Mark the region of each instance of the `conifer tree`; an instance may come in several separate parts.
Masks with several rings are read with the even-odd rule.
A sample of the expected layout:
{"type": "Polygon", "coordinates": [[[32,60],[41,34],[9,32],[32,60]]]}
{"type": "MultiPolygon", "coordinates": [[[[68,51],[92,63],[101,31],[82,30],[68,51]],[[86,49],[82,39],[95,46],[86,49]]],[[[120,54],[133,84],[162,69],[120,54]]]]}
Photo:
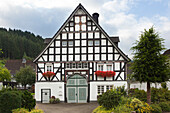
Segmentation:
{"type": "Polygon", "coordinates": [[[143,33],[141,35],[139,41],[136,41],[135,46],[134,45],[131,49],[133,50],[134,54],[132,66],[132,71],[134,72],[133,77],[138,81],[147,83],[147,103],[150,104],[151,104],[151,92],[150,83],[154,83],[158,82],[159,83],[167,81],[170,79],[169,72],[169,65],[167,62],[167,57],[161,54],[161,52],[165,49],[163,44],[162,44],[164,39],[160,38],[158,33],[156,32],[155,31],[153,27],[151,27],[147,32],[146,28],[143,33]]]}

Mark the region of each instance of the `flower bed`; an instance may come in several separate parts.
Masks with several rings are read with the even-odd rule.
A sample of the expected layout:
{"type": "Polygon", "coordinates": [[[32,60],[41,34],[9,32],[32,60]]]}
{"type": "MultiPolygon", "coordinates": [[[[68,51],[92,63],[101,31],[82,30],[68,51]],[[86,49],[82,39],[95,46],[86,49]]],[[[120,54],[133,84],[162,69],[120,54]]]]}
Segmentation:
{"type": "Polygon", "coordinates": [[[54,76],[56,74],[54,72],[46,71],[48,72],[44,72],[43,75],[43,76],[48,77],[54,76]]]}
{"type": "Polygon", "coordinates": [[[95,75],[102,77],[111,77],[115,76],[116,73],[113,71],[97,71],[96,70],[95,75]]]}

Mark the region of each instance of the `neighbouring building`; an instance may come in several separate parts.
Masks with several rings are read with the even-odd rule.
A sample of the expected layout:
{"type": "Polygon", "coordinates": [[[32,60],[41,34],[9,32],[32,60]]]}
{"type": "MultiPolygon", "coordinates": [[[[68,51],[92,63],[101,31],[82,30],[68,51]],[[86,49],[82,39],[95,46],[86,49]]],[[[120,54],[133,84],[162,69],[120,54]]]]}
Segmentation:
{"type": "Polygon", "coordinates": [[[127,55],[124,54],[118,46],[119,41],[119,37],[115,36],[111,37],[105,32],[99,24],[98,20],[99,14],[95,13],[91,16],[83,6],[80,3],[53,37],[47,45],[46,47],[33,62],[36,64],[36,72],[37,74],[35,86],[35,97],[36,101],[40,101],[44,103],[48,103],[51,96],[54,96],[62,101],[70,103],[84,103],[92,101],[97,101],[97,96],[105,92],[110,89],[114,86],[123,86],[127,87],[127,83],[126,79],[127,73],[127,64],[130,60],[127,55]],[[97,76],[94,72],[99,71],[101,72],[106,71],[113,71],[116,73],[115,76],[110,77],[106,76],[97,76]],[[49,77],[44,74],[48,72],[51,72],[55,74],[49,77]]]}

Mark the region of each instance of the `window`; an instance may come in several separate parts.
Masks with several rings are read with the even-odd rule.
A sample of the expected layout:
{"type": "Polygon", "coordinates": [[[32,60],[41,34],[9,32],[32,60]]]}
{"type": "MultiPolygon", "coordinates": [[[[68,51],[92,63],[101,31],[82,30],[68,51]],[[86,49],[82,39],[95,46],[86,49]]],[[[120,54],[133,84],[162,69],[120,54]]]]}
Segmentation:
{"type": "Polygon", "coordinates": [[[107,71],[112,71],[112,65],[107,65],[107,71]]]}
{"type": "Polygon", "coordinates": [[[78,68],[82,68],[82,64],[80,63],[78,63],[78,68]]]}
{"type": "Polygon", "coordinates": [[[93,46],[93,41],[88,41],[88,45],[91,46],[93,46]]]}
{"type": "Polygon", "coordinates": [[[52,71],[52,66],[47,66],[47,71],[52,71]]]}
{"type": "Polygon", "coordinates": [[[66,68],[70,68],[70,64],[68,62],[66,65],[66,68]]]}
{"type": "Polygon", "coordinates": [[[73,46],[73,41],[69,41],[69,46],[73,46]]]}
{"type": "Polygon", "coordinates": [[[88,67],[87,63],[83,63],[83,68],[88,68],[88,67]]]}
{"type": "Polygon", "coordinates": [[[96,40],[95,43],[95,45],[99,45],[99,40],[96,40]]]}
{"type": "Polygon", "coordinates": [[[104,86],[98,86],[98,94],[100,95],[104,93],[104,86]]]}
{"type": "Polygon", "coordinates": [[[67,41],[62,41],[62,46],[67,46],[67,41]]]}
{"type": "Polygon", "coordinates": [[[76,68],[76,63],[73,63],[72,66],[74,68],[76,68]]]}
{"type": "Polygon", "coordinates": [[[98,69],[99,71],[103,71],[103,65],[98,65],[98,69]]]}
{"type": "Polygon", "coordinates": [[[107,85],[106,87],[106,91],[109,90],[113,89],[113,85],[107,85]]]}

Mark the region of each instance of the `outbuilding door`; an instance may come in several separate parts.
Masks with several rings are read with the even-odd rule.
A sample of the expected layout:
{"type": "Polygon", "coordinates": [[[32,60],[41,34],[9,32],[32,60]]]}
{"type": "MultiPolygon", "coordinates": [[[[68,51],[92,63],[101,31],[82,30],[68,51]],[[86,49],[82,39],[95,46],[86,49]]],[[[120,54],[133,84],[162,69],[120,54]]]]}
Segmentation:
{"type": "Polygon", "coordinates": [[[41,89],[41,102],[44,103],[49,103],[50,98],[51,94],[51,89],[41,89]]]}
{"type": "Polygon", "coordinates": [[[67,84],[67,102],[70,103],[86,103],[87,101],[87,93],[88,95],[87,90],[87,81],[85,77],[84,79],[84,77],[77,74],[73,76],[69,78],[68,77],[67,84]]]}

